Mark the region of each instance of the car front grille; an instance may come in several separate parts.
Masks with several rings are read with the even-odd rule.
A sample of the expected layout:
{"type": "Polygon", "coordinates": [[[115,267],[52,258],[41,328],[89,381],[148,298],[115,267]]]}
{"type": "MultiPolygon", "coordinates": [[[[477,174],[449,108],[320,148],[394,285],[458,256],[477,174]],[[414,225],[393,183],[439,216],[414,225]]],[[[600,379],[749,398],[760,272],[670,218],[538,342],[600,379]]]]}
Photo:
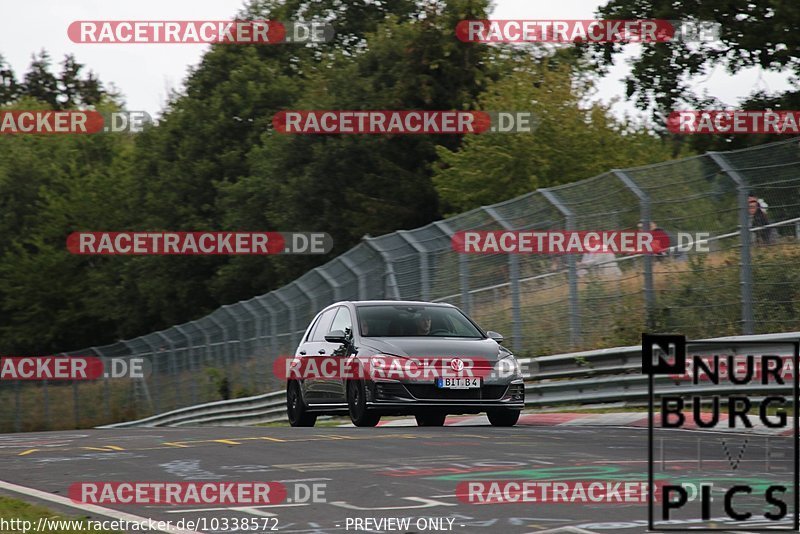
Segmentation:
{"type": "Polygon", "coordinates": [[[480,388],[462,389],[453,389],[439,388],[434,385],[412,384],[405,384],[405,388],[416,398],[422,400],[498,400],[503,397],[508,387],[504,385],[496,385],[484,386],[480,388]]]}

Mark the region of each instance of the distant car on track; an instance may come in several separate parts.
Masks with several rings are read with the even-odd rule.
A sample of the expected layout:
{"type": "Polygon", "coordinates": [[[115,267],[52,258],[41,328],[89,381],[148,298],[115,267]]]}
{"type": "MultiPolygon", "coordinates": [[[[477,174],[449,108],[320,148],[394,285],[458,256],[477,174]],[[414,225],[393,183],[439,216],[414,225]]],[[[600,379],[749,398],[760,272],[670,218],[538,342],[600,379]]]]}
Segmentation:
{"type": "Polygon", "coordinates": [[[375,426],[383,415],[414,415],[419,426],[442,426],[448,414],[473,414],[486,412],[491,425],[514,426],[524,405],[524,385],[519,365],[511,352],[501,345],[503,337],[496,332],[484,331],[458,308],[449,304],[406,301],[350,301],[334,303],[318,313],[308,326],[288,366],[300,372],[287,375],[287,412],[291,426],[314,426],[318,415],[349,415],[355,426],[375,426]],[[307,375],[307,369],[327,369],[327,373],[307,375]]]}

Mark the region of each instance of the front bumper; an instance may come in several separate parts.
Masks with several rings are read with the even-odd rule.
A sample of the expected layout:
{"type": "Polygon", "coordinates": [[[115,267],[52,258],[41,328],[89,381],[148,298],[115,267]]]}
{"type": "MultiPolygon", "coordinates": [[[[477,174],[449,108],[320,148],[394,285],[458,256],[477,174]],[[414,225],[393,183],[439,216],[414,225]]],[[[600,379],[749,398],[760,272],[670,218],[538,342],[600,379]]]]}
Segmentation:
{"type": "Polygon", "coordinates": [[[524,383],[520,380],[505,384],[484,384],[481,388],[463,389],[449,389],[437,388],[433,383],[422,383],[391,381],[382,381],[371,383],[367,393],[367,405],[374,408],[389,407],[402,407],[411,408],[415,407],[470,408],[483,409],[501,407],[520,409],[524,408],[524,383]]]}

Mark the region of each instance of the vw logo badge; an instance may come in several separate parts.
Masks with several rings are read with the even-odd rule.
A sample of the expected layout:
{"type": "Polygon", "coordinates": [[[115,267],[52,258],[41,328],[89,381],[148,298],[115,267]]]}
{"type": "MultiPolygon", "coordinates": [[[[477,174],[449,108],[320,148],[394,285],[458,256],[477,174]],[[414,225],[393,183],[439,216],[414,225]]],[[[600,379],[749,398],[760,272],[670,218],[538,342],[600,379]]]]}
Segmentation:
{"type": "Polygon", "coordinates": [[[461,359],[457,358],[455,358],[450,361],[450,365],[453,370],[457,372],[461,372],[464,368],[464,363],[461,359]]]}

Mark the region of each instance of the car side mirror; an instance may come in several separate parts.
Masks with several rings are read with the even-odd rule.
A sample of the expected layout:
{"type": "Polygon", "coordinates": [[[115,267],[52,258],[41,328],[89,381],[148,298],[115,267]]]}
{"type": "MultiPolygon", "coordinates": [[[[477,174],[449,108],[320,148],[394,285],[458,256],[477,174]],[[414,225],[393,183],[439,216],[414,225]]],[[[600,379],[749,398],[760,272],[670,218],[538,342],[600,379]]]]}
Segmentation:
{"type": "Polygon", "coordinates": [[[494,331],[487,331],[487,336],[495,341],[499,344],[500,344],[504,341],[504,337],[499,333],[494,331]]]}
{"type": "Polygon", "coordinates": [[[336,343],[343,344],[347,342],[347,338],[345,332],[341,330],[334,330],[325,335],[325,340],[330,343],[336,343]]]}

